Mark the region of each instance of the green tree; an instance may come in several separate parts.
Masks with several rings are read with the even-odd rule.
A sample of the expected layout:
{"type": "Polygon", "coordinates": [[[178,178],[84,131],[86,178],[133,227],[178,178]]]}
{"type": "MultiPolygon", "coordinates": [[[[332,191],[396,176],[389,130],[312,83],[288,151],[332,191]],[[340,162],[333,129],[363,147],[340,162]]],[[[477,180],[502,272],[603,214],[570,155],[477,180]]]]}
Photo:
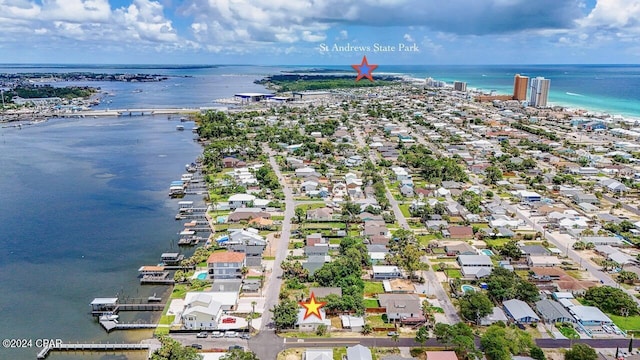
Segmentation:
{"type": "Polygon", "coordinates": [[[508,341],[506,338],[506,332],[505,328],[498,326],[490,326],[481,338],[481,344],[484,352],[488,360],[510,360],[511,358],[508,341]]]}
{"type": "Polygon", "coordinates": [[[596,352],[593,348],[586,344],[577,343],[573,345],[571,349],[566,351],[564,359],[567,360],[597,360],[598,356],[596,352]]]}
{"type": "Polygon", "coordinates": [[[532,346],[530,350],[530,357],[534,359],[535,360],[546,360],[546,357],[543,351],[540,347],[536,346],[532,346]]]}
{"type": "Polygon", "coordinates": [[[235,349],[228,352],[220,358],[222,359],[220,360],[259,360],[259,359],[256,355],[256,354],[250,351],[246,351],[239,349],[235,349]]]}
{"type": "Polygon", "coordinates": [[[297,320],[298,309],[298,305],[294,300],[285,299],[278,304],[274,306],[274,308],[270,310],[273,314],[273,320],[277,331],[290,328],[294,327],[297,320]]]}
{"type": "Polygon", "coordinates": [[[520,248],[518,246],[516,241],[510,241],[506,243],[505,243],[500,250],[500,255],[511,258],[516,261],[520,259],[522,256],[522,252],[520,248]]]}
{"type": "Polygon", "coordinates": [[[638,280],[638,276],[635,272],[627,271],[620,271],[617,276],[616,280],[621,283],[632,283],[638,280]]]}
{"type": "Polygon", "coordinates": [[[599,287],[592,287],[587,290],[584,296],[584,299],[588,305],[596,306],[606,313],[612,313],[621,316],[628,316],[638,314],[638,307],[634,300],[626,293],[621,289],[608,286],[601,286],[599,287]]]}
{"type": "Polygon", "coordinates": [[[496,184],[498,181],[502,180],[503,176],[503,172],[498,167],[494,166],[490,166],[485,169],[485,184],[492,185],[496,184]]]}
{"type": "Polygon", "coordinates": [[[324,336],[327,332],[327,326],[323,324],[320,325],[319,324],[316,330],[316,335],[320,336],[324,336]]]}
{"type": "Polygon", "coordinates": [[[180,343],[167,336],[161,336],[159,339],[161,343],[161,348],[155,351],[151,356],[150,360],[199,360],[203,357],[199,355],[194,348],[182,346],[180,343]]]}
{"type": "Polygon", "coordinates": [[[306,211],[301,207],[297,207],[294,212],[296,217],[297,217],[297,222],[300,223],[302,222],[302,218],[306,218],[306,211]]]}
{"type": "Polygon", "coordinates": [[[493,309],[493,304],[486,294],[479,292],[471,292],[469,293],[465,293],[459,300],[460,313],[466,320],[475,322],[479,325],[480,319],[492,313],[493,309]]]}
{"type": "Polygon", "coordinates": [[[371,325],[369,324],[365,324],[362,328],[361,332],[363,336],[364,335],[368,335],[372,333],[373,331],[373,329],[371,325]]]}
{"type": "Polygon", "coordinates": [[[427,327],[425,326],[420,326],[416,332],[415,341],[423,345],[425,345],[427,341],[429,338],[429,331],[427,327]]]}

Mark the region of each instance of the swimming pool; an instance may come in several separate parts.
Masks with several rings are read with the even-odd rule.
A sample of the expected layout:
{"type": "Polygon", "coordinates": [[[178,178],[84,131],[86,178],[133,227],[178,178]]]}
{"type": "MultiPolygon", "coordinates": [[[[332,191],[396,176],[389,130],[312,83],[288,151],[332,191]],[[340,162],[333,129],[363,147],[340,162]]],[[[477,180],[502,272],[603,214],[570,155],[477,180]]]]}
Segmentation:
{"type": "Polygon", "coordinates": [[[461,286],[461,290],[465,293],[470,292],[475,292],[476,290],[473,286],[465,284],[461,286]]]}
{"type": "Polygon", "coordinates": [[[206,280],[207,278],[207,273],[205,270],[194,275],[196,279],[201,280],[206,280]]]}
{"type": "Polygon", "coordinates": [[[482,254],[489,256],[493,256],[494,254],[492,250],[488,249],[483,249],[481,250],[482,254]]]}

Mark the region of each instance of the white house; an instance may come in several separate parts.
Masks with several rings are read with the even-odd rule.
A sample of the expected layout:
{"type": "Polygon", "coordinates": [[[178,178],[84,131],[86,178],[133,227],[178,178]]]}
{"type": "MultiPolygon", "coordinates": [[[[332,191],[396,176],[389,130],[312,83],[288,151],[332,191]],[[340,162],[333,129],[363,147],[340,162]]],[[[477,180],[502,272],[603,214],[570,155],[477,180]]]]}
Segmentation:
{"type": "Polygon", "coordinates": [[[245,207],[251,207],[252,203],[256,200],[256,196],[248,194],[235,194],[230,196],[228,200],[230,210],[231,209],[233,209],[245,207]]]}
{"type": "Polygon", "coordinates": [[[216,329],[221,315],[222,315],[222,304],[214,299],[214,296],[210,293],[188,293],[185,299],[185,307],[181,315],[182,322],[185,329],[194,330],[201,330],[216,329]]]}

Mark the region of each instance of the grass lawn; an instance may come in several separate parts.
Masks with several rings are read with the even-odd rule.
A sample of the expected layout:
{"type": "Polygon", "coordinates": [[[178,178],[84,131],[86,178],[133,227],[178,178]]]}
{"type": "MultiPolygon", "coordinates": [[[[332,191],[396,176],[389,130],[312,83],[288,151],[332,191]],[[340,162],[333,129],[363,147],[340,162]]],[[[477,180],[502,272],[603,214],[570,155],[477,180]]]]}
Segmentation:
{"type": "Polygon", "coordinates": [[[332,244],[337,244],[339,245],[341,241],[341,239],[339,238],[331,238],[330,240],[329,238],[329,243],[332,244]]]}
{"type": "Polygon", "coordinates": [[[264,255],[263,260],[275,260],[275,256],[265,256],[264,255]]]}
{"type": "Polygon", "coordinates": [[[496,248],[500,248],[501,247],[510,241],[512,240],[508,238],[498,238],[494,239],[488,238],[484,238],[486,239],[483,239],[487,244],[488,247],[496,248]]]}
{"type": "Polygon", "coordinates": [[[187,289],[186,285],[182,284],[176,284],[173,290],[170,298],[173,299],[181,299],[185,297],[187,290],[187,289]]]}
{"type": "Polygon", "coordinates": [[[379,301],[376,299],[364,299],[364,304],[365,308],[375,308],[379,307],[379,301]]]}
{"type": "Polygon", "coordinates": [[[412,216],[409,210],[410,204],[399,204],[399,207],[402,213],[405,217],[412,217],[412,216]]]}
{"type": "Polygon", "coordinates": [[[364,294],[368,295],[384,293],[384,289],[382,283],[378,282],[374,282],[366,281],[364,283],[364,294]]]}
{"type": "Polygon", "coordinates": [[[416,236],[417,239],[422,246],[427,246],[430,241],[436,240],[438,239],[437,235],[433,234],[429,234],[427,235],[420,235],[416,236]]]}
{"type": "Polygon", "coordinates": [[[291,348],[293,349],[288,349],[284,350],[278,354],[276,360],[286,360],[292,358],[290,357],[294,357],[298,359],[302,359],[305,351],[305,349],[299,348],[291,348]]]}
{"type": "Polygon", "coordinates": [[[322,202],[303,204],[298,205],[294,208],[301,208],[305,210],[305,211],[310,210],[326,207],[326,205],[323,200],[322,202]]]}
{"type": "Polygon", "coordinates": [[[346,358],[346,347],[337,347],[333,349],[333,359],[336,360],[342,360],[345,356],[346,358]]]}
{"type": "Polygon", "coordinates": [[[559,330],[562,334],[563,335],[569,339],[576,339],[580,338],[579,334],[572,328],[574,327],[567,326],[563,326],[558,328],[559,330]]]}
{"type": "Polygon", "coordinates": [[[346,230],[346,226],[345,223],[341,222],[320,222],[318,223],[306,223],[305,225],[305,229],[337,229],[346,230]]]}
{"type": "Polygon", "coordinates": [[[175,319],[175,315],[163,315],[160,319],[159,324],[164,325],[168,325],[172,324],[175,319]]]}
{"type": "Polygon", "coordinates": [[[609,314],[607,314],[615,324],[621,329],[627,331],[631,330],[634,331],[640,331],[640,316],[632,316],[626,317],[609,314]]]}
{"type": "Polygon", "coordinates": [[[272,215],[271,220],[278,221],[282,221],[284,220],[284,216],[273,216],[272,215]]]}
{"type": "Polygon", "coordinates": [[[445,271],[448,276],[448,278],[453,279],[457,279],[462,278],[462,275],[460,270],[456,269],[448,269],[445,271]]]}
{"type": "Polygon", "coordinates": [[[383,320],[383,315],[368,315],[370,316],[366,316],[366,322],[375,328],[394,328],[393,324],[387,323],[383,320]]]}

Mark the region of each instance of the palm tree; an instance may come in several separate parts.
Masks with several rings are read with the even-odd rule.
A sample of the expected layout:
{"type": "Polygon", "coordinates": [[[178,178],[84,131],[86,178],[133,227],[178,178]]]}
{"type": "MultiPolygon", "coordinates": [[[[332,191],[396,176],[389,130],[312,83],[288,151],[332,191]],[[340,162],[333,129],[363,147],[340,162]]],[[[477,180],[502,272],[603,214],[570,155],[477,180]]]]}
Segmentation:
{"type": "Polygon", "coordinates": [[[373,329],[371,325],[369,324],[365,324],[362,328],[361,333],[364,335],[368,335],[372,333],[373,331],[373,329]]]}
{"type": "Polygon", "coordinates": [[[395,332],[394,333],[391,337],[393,341],[397,343],[398,341],[399,343],[399,333],[395,332]]]}

